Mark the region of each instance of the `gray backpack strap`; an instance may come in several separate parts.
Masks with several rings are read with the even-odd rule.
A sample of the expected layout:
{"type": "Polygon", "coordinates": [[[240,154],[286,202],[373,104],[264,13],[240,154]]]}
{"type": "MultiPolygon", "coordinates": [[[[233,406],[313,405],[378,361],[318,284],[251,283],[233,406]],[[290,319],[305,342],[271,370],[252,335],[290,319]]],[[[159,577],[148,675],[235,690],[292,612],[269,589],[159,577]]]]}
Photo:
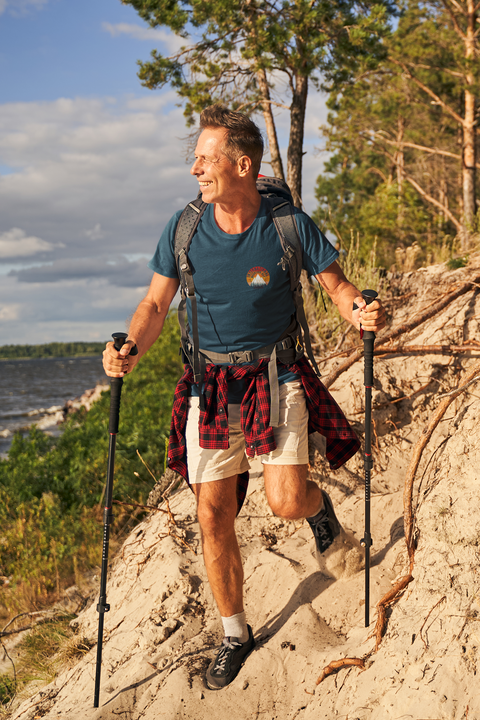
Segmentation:
{"type": "Polygon", "coordinates": [[[197,311],[197,302],[192,270],[188,257],[188,252],[191,241],[207,205],[203,202],[200,194],[196,199],[187,205],[179,219],[176,230],[174,251],[180,283],[181,299],[178,308],[178,318],[181,331],[181,341],[184,354],[193,369],[195,382],[202,384],[204,375],[205,365],[199,354],[199,345],[197,311]],[[189,338],[186,304],[187,296],[191,304],[192,314],[192,336],[193,348],[189,338]]]}
{"type": "Polygon", "coordinates": [[[321,375],[313,353],[308,325],[305,314],[301,281],[301,273],[303,265],[303,250],[297,226],[291,204],[287,201],[271,197],[266,199],[270,205],[270,209],[282,246],[284,253],[280,263],[283,269],[289,268],[291,290],[293,294],[297,320],[300,326],[303,339],[303,344],[307,355],[317,375],[321,375]]]}

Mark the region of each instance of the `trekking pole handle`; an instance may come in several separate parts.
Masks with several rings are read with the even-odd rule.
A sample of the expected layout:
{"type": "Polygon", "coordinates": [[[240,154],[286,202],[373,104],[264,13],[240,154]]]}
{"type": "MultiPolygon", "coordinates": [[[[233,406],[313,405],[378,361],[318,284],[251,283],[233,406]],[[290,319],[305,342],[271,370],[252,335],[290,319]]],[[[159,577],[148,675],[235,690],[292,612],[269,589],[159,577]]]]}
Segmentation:
{"type": "MultiPolygon", "coordinates": [[[[111,378],[111,397],[110,408],[109,429],[110,435],[116,435],[118,432],[119,422],[120,404],[121,390],[123,383],[123,378],[111,378]]],[[[128,336],[127,333],[122,332],[112,333],[112,336],[115,350],[120,351],[128,336]]],[[[128,355],[138,355],[138,350],[135,344],[128,355]]]]}
{"type": "MultiPolygon", "coordinates": [[[[370,388],[373,384],[373,348],[375,337],[375,333],[372,331],[365,331],[361,326],[360,331],[360,335],[364,343],[364,385],[370,388]]],[[[369,289],[362,291],[362,296],[367,305],[371,304],[378,295],[376,291],[369,289]]],[[[353,302],[353,310],[358,309],[358,305],[353,302]]]]}
{"type": "MultiPolygon", "coordinates": [[[[378,297],[378,294],[375,290],[367,289],[362,291],[362,296],[368,306],[370,304],[378,297]]],[[[361,335],[362,339],[375,339],[375,334],[371,331],[365,331],[361,327],[361,335]]],[[[359,309],[358,306],[354,301],[353,306],[353,310],[359,309]]]]}

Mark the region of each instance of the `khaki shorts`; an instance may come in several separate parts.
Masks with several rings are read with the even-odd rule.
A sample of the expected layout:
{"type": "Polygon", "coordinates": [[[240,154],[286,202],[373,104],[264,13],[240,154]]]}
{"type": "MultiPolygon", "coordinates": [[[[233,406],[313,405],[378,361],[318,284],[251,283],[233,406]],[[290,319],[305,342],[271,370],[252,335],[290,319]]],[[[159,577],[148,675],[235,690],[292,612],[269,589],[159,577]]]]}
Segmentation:
{"type": "MultiPolygon", "coordinates": [[[[240,404],[228,404],[229,434],[229,448],[225,450],[200,449],[198,432],[199,410],[199,397],[190,397],[186,429],[187,464],[190,483],[194,484],[223,479],[242,473],[249,470],[249,463],[245,450],[245,439],[240,427],[240,404]]],[[[265,464],[288,465],[302,465],[308,463],[308,414],[303,386],[300,381],[286,382],[280,386],[280,426],[273,428],[277,447],[273,452],[260,456],[261,462],[265,464]]]]}

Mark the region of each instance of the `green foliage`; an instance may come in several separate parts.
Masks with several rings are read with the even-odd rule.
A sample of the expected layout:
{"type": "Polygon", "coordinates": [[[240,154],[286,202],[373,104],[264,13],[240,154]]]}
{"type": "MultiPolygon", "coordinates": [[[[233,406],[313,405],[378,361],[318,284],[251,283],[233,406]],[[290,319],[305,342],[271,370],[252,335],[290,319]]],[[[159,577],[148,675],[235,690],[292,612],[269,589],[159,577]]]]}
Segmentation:
{"type": "MultiPolygon", "coordinates": [[[[373,289],[381,296],[384,285],[383,279],[377,265],[376,250],[375,242],[368,256],[364,259],[360,251],[361,245],[360,236],[358,232],[355,238],[353,233],[347,249],[341,247],[338,261],[347,278],[360,290],[373,289]]],[[[318,332],[321,339],[331,351],[341,339],[343,350],[347,345],[345,341],[346,333],[353,331],[353,327],[343,319],[334,303],[326,295],[322,301],[320,294],[317,299],[318,332]],[[322,307],[325,300],[327,311],[322,307]]]]}
{"type": "Polygon", "coordinates": [[[469,260],[469,256],[467,255],[462,257],[452,258],[447,261],[447,266],[449,270],[453,270],[468,266],[467,265],[469,260]]]}
{"type": "Polygon", "coordinates": [[[372,72],[365,73],[355,81],[333,89],[328,101],[329,110],[328,125],[322,128],[327,150],[332,153],[318,182],[316,192],[319,204],[315,217],[347,246],[352,232],[361,236],[361,256],[365,261],[376,240],[378,260],[385,267],[395,262],[396,247],[404,250],[416,242],[420,250],[418,263],[441,257],[461,228],[464,202],[462,171],[463,118],[467,71],[471,73],[469,89],[478,94],[480,79],[479,66],[465,58],[466,48],[461,32],[466,32],[466,2],[449,5],[450,11],[439,0],[404,0],[397,28],[384,42],[386,57],[372,72]]]}
{"type": "MultiPolygon", "coordinates": [[[[47,683],[52,681],[65,664],[70,664],[90,650],[92,643],[81,635],[76,635],[70,626],[70,621],[75,616],[64,613],[42,619],[23,638],[16,649],[15,674],[11,671],[0,676],[0,705],[7,706],[29,683],[34,682],[37,690],[39,683],[47,683]]],[[[0,708],[0,717],[8,716],[7,711],[0,708]]]]}
{"type": "Polygon", "coordinates": [[[153,27],[165,26],[185,41],[179,50],[168,57],[156,50],[152,51],[150,61],[140,63],[139,77],[145,87],[154,89],[170,85],[181,99],[188,127],[195,124],[195,113],[199,113],[208,105],[219,102],[247,113],[263,112],[265,118],[272,163],[272,170],[276,177],[285,178],[272,109],[279,107],[288,108],[290,113],[287,178],[295,204],[300,204],[305,116],[309,84],[315,87],[338,87],[358,73],[371,71],[385,52],[380,39],[389,32],[388,18],[394,11],[393,0],[369,0],[359,3],[354,0],[335,0],[315,2],[310,0],[195,0],[122,0],[134,7],[142,18],[153,27]]]}
{"type": "Polygon", "coordinates": [[[7,674],[0,674],[0,705],[8,705],[15,695],[16,693],[16,684],[14,679],[11,675],[7,674]]]}
{"type": "MultiPolygon", "coordinates": [[[[51,438],[34,428],[23,438],[19,433],[15,436],[7,459],[0,462],[0,575],[10,579],[9,587],[0,590],[0,605],[10,608],[22,601],[28,606],[46,600],[75,578],[76,573],[100,563],[103,525],[101,510],[106,476],[108,449],[109,392],[105,392],[88,413],[83,411],[68,418],[60,438],[51,438]]],[[[158,477],[162,476],[164,464],[165,439],[168,435],[174,387],[182,369],[178,353],[179,335],[175,318],[169,315],[160,339],[143,358],[133,373],[124,379],[115,464],[114,499],[143,504],[153,483],[137,454],[137,449],[158,477]]],[[[117,510],[112,528],[113,537],[135,519],[135,514],[117,510]]]]}
{"type": "Polygon", "coordinates": [[[32,345],[10,345],[0,346],[0,359],[46,358],[55,357],[95,356],[100,355],[105,347],[105,343],[76,341],[64,343],[56,342],[46,344],[32,345]]]}
{"type": "Polygon", "coordinates": [[[170,84],[186,102],[185,114],[189,123],[193,123],[193,114],[212,102],[221,101],[236,107],[247,104],[255,106],[260,99],[255,77],[259,70],[284,74],[287,81],[298,75],[310,78],[317,86],[323,78],[335,83],[351,75],[353,68],[365,70],[374,66],[382,50],[378,40],[386,30],[386,20],[394,5],[388,0],[358,4],[350,0],[314,3],[309,0],[273,0],[269,2],[262,0],[236,0],[227,3],[222,0],[153,0],[124,0],[125,4],[131,4],[142,18],[153,27],[165,26],[187,42],[169,58],[153,49],[150,62],[140,62],[139,78],[150,90],[170,84]]]}

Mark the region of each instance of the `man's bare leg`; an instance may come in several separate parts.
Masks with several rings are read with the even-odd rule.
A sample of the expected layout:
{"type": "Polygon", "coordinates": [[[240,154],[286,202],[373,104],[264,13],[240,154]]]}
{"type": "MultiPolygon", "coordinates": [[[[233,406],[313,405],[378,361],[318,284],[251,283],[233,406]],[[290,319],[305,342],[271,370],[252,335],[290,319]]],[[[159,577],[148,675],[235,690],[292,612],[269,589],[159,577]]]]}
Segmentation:
{"type": "Polygon", "coordinates": [[[265,489],[269,504],[275,515],[288,519],[300,519],[316,515],[323,508],[323,497],[322,492],[316,483],[307,479],[307,465],[282,465],[264,464],[263,469],[265,489]]]}
{"type": "Polygon", "coordinates": [[[282,518],[293,519],[306,518],[312,530],[315,539],[316,555],[321,571],[335,578],[353,575],[362,568],[363,554],[358,541],[354,536],[343,529],[336,517],[330,498],[312,481],[307,480],[307,465],[288,466],[270,465],[264,464],[265,489],[269,503],[274,513],[282,518]]]}
{"type": "Polygon", "coordinates": [[[209,665],[205,675],[206,684],[212,690],[220,690],[230,683],[236,676],[246,658],[256,645],[251,628],[247,626],[243,606],[243,568],[234,526],[237,508],[237,475],[222,480],[193,485],[197,500],[197,512],[201,529],[204,560],[210,585],[222,618],[225,636],[216,656],[209,665]]]}
{"type": "Polygon", "coordinates": [[[197,510],[201,531],[204,560],[210,585],[221,616],[228,617],[243,612],[243,568],[234,526],[237,509],[236,489],[238,476],[236,475],[225,479],[192,485],[197,499],[197,510]]]}

